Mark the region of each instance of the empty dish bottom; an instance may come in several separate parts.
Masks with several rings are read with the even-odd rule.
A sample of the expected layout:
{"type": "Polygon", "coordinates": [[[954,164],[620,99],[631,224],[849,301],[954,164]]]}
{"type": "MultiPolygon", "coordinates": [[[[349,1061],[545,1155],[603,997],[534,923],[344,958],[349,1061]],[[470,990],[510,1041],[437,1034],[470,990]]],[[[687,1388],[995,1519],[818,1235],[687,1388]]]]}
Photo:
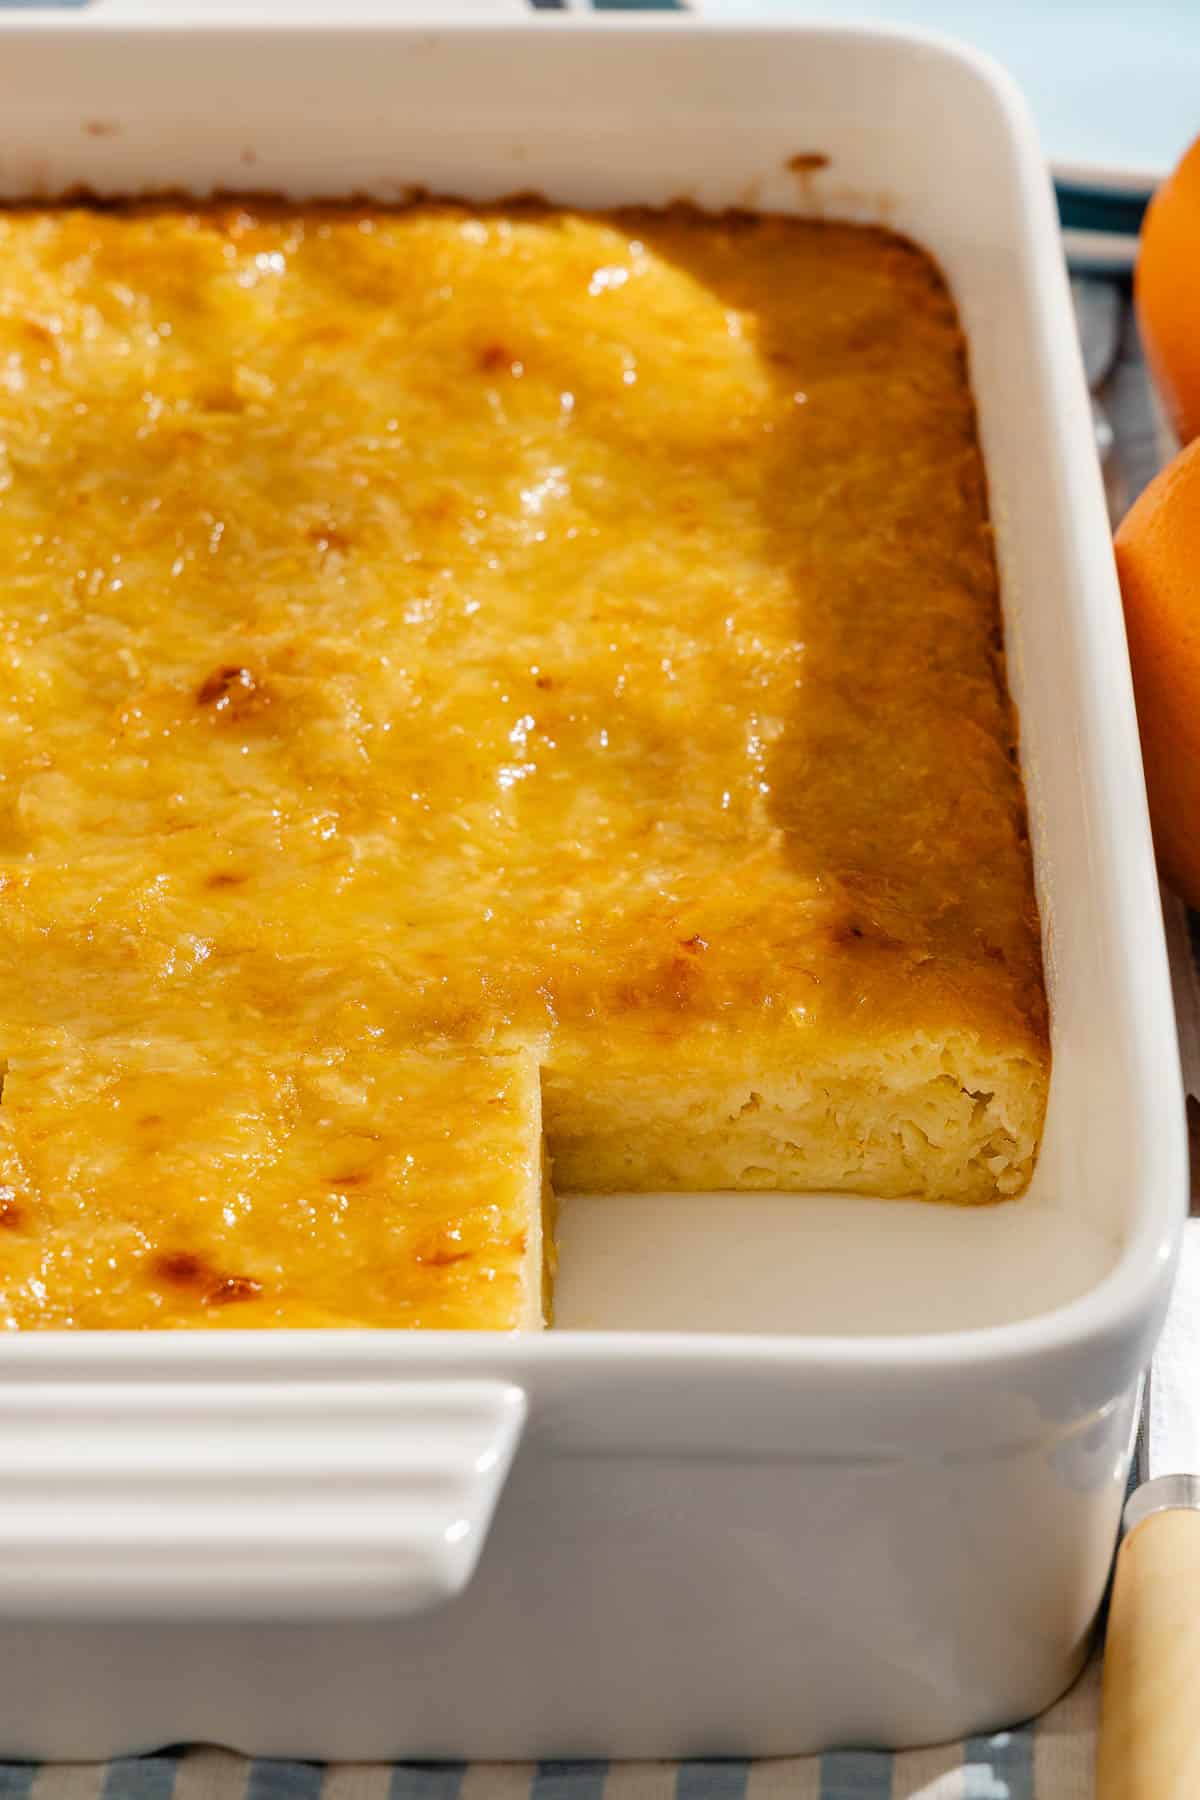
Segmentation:
{"type": "Polygon", "coordinates": [[[1054,1309],[1084,1294],[1107,1275],[1121,1250],[1117,1236],[1035,1191],[1021,1201],[984,1208],[828,1195],[766,1193],[572,1196],[559,1201],[560,1265],[555,1298],[555,1329],[804,1333],[852,1335],[960,1330],[1007,1323],[1054,1309]]]}

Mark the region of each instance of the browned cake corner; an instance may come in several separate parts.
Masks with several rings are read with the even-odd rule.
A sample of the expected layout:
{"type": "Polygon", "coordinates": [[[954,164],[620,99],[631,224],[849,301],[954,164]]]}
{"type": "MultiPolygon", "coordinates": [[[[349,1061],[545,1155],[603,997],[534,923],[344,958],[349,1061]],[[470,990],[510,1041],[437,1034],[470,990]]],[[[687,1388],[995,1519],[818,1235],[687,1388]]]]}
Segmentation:
{"type": "Polygon", "coordinates": [[[261,205],[0,213],[0,1014],[7,1036],[4,1317],[11,1323],[528,1323],[541,1206],[536,1069],[559,1187],[823,1187],[974,1202],[1019,1192],[1036,1155],[1050,1067],[1037,916],[1001,644],[994,557],[961,332],[936,266],[904,239],[860,227],[668,212],[599,216],[430,204],[399,211],[261,205]],[[348,1105],[379,1170],[333,1208],[325,1154],[348,1105]],[[461,1261],[419,1259],[411,1244],[461,1230],[471,1248],[461,1261]],[[147,1143],[139,1118],[178,1119],[181,1142],[147,1143]],[[324,1112],[307,1084],[315,1069],[347,1092],[324,1112]],[[480,1084],[509,1097],[489,1115],[480,1084]]]}

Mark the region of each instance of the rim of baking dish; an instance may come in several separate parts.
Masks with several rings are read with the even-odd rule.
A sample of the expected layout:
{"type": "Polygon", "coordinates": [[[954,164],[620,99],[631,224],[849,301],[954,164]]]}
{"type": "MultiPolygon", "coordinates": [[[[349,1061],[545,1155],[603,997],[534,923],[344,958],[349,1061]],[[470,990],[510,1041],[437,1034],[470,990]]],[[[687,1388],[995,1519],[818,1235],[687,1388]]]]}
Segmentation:
{"type": "Polygon", "coordinates": [[[467,17],[399,18],[365,4],[335,22],[270,12],[188,11],[160,19],[112,12],[23,9],[0,17],[0,40],[51,34],[174,39],[197,35],[343,37],[385,32],[399,39],[606,34],[646,40],[686,35],[779,41],[805,37],[899,43],[953,61],[994,90],[1010,131],[1019,191],[1040,266],[1033,299],[1041,347],[1058,346],[1046,360],[1046,379],[1062,436],[1066,516],[1091,599],[1085,648],[1092,695],[1104,695],[1104,727],[1091,735],[1093,770],[1105,804],[1092,820],[1093,838],[1109,871],[1113,919],[1125,957],[1118,1002],[1124,1014],[1127,1059],[1144,1152],[1131,1228],[1114,1267],[1094,1286],[1066,1304],[1005,1324],[922,1333],[846,1335],[554,1329],[543,1333],[413,1331],[400,1328],[36,1331],[6,1333],[1,1354],[9,1373],[77,1370],[82,1355],[96,1377],[146,1365],[151,1340],[156,1374],[165,1380],[192,1364],[211,1371],[249,1364],[269,1373],[322,1376],[392,1365],[403,1343],[404,1375],[509,1375],[518,1379],[547,1358],[567,1368],[648,1360],[658,1366],[812,1368],[899,1382],[920,1371],[1002,1372],[1035,1358],[1048,1376],[1056,1360],[1076,1362],[1081,1352],[1147,1360],[1166,1309],[1188,1206],[1188,1158],[1183,1085],[1130,672],[1101,474],[1093,449],[1090,405],[1078,345],[1051,181],[1028,104],[1016,82],[996,60],[942,32],[832,18],[760,23],[690,14],[544,13],[499,22],[467,17]]]}

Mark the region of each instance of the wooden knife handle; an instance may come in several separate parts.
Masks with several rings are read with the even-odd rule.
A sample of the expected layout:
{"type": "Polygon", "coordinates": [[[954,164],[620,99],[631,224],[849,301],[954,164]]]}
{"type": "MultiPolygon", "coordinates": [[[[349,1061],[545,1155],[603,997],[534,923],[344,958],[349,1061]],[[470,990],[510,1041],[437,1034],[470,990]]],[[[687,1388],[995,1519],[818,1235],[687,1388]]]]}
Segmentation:
{"type": "Polygon", "coordinates": [[[1197,1800],[1200,1795],[1200,1484],[1190,1477],[1164,1477],[1139,1489],[1129,1503],[1127,1534],[1118,1554],[1104,1656],[1097,1768],[1097,1800],[1197,1800]]]}

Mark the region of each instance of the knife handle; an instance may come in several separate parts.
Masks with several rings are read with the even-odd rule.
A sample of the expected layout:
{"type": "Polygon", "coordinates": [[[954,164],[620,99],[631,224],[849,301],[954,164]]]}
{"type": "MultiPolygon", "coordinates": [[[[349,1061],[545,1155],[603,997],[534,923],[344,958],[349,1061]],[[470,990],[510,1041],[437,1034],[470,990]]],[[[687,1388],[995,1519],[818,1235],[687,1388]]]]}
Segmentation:
{"type": "Polygon", "coordinates": [[[1131,1497],[1126,1512],[1126,1534],[1118,1554],[1108,1621],[1103,1670],[1097,1769],[1097,1800],[1196,1800],[1200,1793],[1200,1480],[1189,1476],[1164,1476],[1140,1486],[1131,1497]]]}

